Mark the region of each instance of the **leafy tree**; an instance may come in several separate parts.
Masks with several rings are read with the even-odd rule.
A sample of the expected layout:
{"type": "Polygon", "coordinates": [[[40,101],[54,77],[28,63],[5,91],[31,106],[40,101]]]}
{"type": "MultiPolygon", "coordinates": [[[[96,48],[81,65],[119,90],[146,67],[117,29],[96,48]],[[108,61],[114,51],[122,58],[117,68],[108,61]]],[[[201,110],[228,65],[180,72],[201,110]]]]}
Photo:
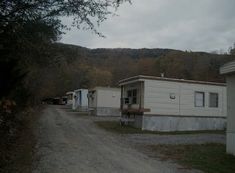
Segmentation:
{"type": "Polygon", "coordinates": [[[1,93],[0,98],[4,96],[8,96],[19,83],[15,81],[22,81],[22,75],[27,73],[31,70],[30,66],[35,68],[36,67],[44,66],[46,63],[49,67],[52,64],[57,63],[57,58],[51,47],[51,44],[59,39],[64,30],[69,27],[63,25],[61,22],[61,17],[73,17],[73,26],[78,28],[89,29],[99,35],[103,35],[97,31],[96,26],[106,19],[112,13],[111,9],[117,9],[120,4],[128,0],[88,0],[42,0],[38,1],[28,0],[0,0],[0,49],[1,57],[0,62],[2,67],[1,70],[0,80],[2,93],[1,93]],[[21,71],[16,73],[17,69],[21,71]]]}
{"type": "Polygon", "coordinates": [[[235,42],[232,47],[229,48],[229,54],[231,55],[235,55],[235,42]]]}

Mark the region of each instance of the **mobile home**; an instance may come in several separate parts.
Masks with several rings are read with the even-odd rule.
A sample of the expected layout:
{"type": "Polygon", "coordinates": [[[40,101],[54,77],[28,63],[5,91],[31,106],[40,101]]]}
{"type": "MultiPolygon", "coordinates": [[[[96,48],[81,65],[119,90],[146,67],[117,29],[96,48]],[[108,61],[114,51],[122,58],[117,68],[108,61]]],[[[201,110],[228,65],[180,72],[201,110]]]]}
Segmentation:
{"type": "Polygon", "coordinates": [[[199,130],[217,130],[225,128],[226,120],[226,85],[223,83],[217,83],[188,80],[167,78],[162,77],[144,76],[140,75],[122,80],[118,83],[121,87],[121,110],[122,114],[121,119],[121,123],[131,124],[144,130],[159,131],[176,131],[199,130]]]}
{"type": "Polygon", "coordinates": [[[92,89],[89,89],[88,94],[88,103],[89,111],[91,115],[102,116],[120,116],[120,103],[121,91],[119,88],[101,87],[96,87],[92,89]]]}
{"type": "Polygon", "coordinates": [[[233,62],[228,63],[221,67],[220,72],[221,74],[226,75],[227,89],[227,97],[228,103],[227,108],[228,106],[227,118],[228,122],[227,120],[227,146],[226,146],[228,154],[229,153],[235,155],[235,61],[231,61],[233,62]]]}
{"type": "Polygon", "coordinates": [[[66,93],[67,99],[67,105],[71,105],[70,106],[73,104],[74,92],[73,91],[70,91],[66,93]]]}
{"type": "Polygon", "coordinates": [[[74,93],[73,102],[72,109],[74,110],[83,111],[87,111],[88,109],[88,99],[87,95],[88,93],[88,89],[77,89],[79,90],[75,90],[74,93]]]}

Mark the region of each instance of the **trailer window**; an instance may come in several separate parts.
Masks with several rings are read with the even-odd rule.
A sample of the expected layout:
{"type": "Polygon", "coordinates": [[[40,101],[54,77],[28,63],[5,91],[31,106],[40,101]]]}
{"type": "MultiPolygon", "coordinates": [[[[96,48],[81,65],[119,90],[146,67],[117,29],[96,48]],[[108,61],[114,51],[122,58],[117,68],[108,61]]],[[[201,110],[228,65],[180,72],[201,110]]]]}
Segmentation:
{"type": "Polygon", "coordinates": [[[218,102],[219,96],[218,98],[218,93],[209,93],[209,107],[212,107],[217,108],[218,106],[218,102]]]}
{"type": "Polygon", "coordinates": [[[134,89],[132,95],[133,93],[132,98],[132,104],[136,104],[137,102],[137,89],[134,89]]]}
{"type": "Polygon", "coordinates": [[[129,90],[128,89],[127,94],[130,104],[136,104],[137,102],[137,89],[131,89],[133,90],[129,90]]]}
{"type": "Polygon", "coordinates": [[[129,104],[130,100],[129,102],[129,98],[124,98],[124,104],[129,104]]]}
{"type": "Polygon", "coordinates": [[[128,90],[127,93],[127,95],[129,98],[132,97],[132,90],[128,90]]]}
{"type": "Polygon", "coordinates": [[[204,107],[205,105],[205,93],[203,92],[195,92],[195,107],[204,107]]]}

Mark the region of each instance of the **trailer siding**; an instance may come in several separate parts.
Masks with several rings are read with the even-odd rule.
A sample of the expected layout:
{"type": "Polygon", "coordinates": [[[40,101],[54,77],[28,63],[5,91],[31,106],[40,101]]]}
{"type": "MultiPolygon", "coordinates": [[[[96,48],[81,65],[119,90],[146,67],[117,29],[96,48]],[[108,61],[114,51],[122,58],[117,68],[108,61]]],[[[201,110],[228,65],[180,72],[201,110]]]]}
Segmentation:
{"type": "Polygon", "coordinates": [[[93,95],[91,97],[90,95],[88,101],[89,107],[89,111],[91,115],[100,116],[120,116],[120,104],[121,90],[118,88],[100,87],[96,87],[94,88],[89,90],[89,94],[93,95]]]}
{"type": "Polygon", "coordinates": [[[121,94],[120,90],[97,90],[97,105],[95,106],[100,107],[105,107],[120,108],[120,100],[121,94]]]}
{"type": "Polygon", "coordinates": [[[177,82],[166,81],[150,80],[144,80],[144,89],[145,87],[144,94],[145,98],[144,99],[144,107],[150,108],[151,112],[146,112],[145,115],[169,115],[190,116],[197,116],[220,117],[226,117],[226,87],[224,86],[209,85],[199,84],[193,84],[177,82]],[[194,98],[196,91],[203,92],[205,93],[204,107],[195,107],[194,98]],[[218,108],[213,108],[209,107],[209,93],[218,93],[219,99],[218,108]],[[175,96],[175,100],[170,98],[171,95],[175,96]]]}
{"type": "MultiPolygon", "coordinates": [[[[227,132],[227,152],[231,154],[235,155],[235,73],[233,74],[234,75],[230,75],[226,77],[226,80],[228,84],[228,115],[227,132]]],[[[235,72],[235,69],[234,71],[235,72]]]]}

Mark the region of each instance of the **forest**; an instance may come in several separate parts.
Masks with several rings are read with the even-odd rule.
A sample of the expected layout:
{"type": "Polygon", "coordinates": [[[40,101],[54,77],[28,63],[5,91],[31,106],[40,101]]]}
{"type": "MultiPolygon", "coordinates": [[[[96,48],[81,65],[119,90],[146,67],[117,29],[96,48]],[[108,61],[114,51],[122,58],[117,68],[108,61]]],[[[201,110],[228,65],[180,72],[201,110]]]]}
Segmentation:
{"type": "Polygon", "coordinates": [[[234,55],[224,54],[222,55],[203,52],[192,52],[169,49],[130,49],[126,48],[106,49],[102,48],[98,49],[90,49],[78,46],[59,43],[55,43],[52,47],[53,58],[48,59],[37,66],[28,66],[31,70],[26,79],[27,86],[32,93],[38,93],[34,96],[36,100],[48,97],[60,96],[64,95],[66,91],[73,90],[80,88],[91,88],[97,86],[117,86],[119,80],[136,75],[143,75],[160,76],[163,72],[165,77],[216,82],[225,82],[224,77],[219,74],[219,67],[225,63],[234,59],[234,55]],[[36,82],[29,82],[34,80],[36,82]]]}

